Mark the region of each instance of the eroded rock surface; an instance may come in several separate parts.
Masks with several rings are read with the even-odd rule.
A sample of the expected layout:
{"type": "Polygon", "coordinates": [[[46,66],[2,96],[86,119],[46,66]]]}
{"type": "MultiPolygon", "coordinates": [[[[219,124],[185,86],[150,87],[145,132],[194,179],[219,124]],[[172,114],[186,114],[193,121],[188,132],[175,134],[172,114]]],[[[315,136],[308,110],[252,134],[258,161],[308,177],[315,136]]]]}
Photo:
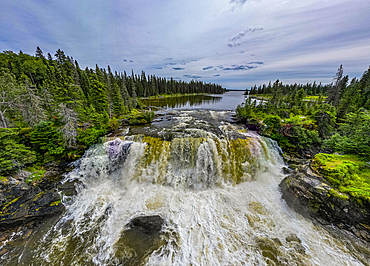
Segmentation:
{"type": "Polygon", "coordinates": [[[72,195],[76,193],[74,184],[70,183],[61,183],[61,177],[60,172],[53,170],[47,171],[42,179],[34,183],[27,183],[19,179],[9,178],[0,182],[0,202],[2,205],[0,208],[0,231],[14,228],[25,225],[29,223],[38,222],[50,217],[61,214],[64,210],[64,206],[61,202],[61,196],[60,191],[64,194],[72,195]]]}

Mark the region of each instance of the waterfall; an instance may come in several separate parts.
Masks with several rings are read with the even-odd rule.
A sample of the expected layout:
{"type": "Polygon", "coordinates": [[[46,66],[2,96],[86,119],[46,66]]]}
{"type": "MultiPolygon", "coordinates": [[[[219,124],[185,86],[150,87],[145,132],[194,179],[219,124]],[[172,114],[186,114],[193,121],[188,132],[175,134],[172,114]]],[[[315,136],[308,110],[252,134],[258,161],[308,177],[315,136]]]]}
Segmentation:
{"type": "Polygon", "coordinates": [[[64,182],[78,181],[78,194],[72,198],[64,196],[62,201],[66,208],[64,215],[38,239],[31,258],[19,258],[19,265],[88,265],[364,265],[347,246],[323,229],[290,210],[281,198],[277,185],[284,177],[281,170],[284,165],[280,149],[275,142],[239,127],[213,118],[218,115],[222,117],[224,113],[211,112],[208,121],[199,120],[193,113],[182,112],[176,119],[176,123],[159,130],[158,134],[137,134],[111,139],[103,143],[92,146],[76,165],[75,169],[66,176],[64,182]],[[159,235],[147,236],[130,231],[128,226],[134,217],[159,215],[165,220],[159,235]]]}

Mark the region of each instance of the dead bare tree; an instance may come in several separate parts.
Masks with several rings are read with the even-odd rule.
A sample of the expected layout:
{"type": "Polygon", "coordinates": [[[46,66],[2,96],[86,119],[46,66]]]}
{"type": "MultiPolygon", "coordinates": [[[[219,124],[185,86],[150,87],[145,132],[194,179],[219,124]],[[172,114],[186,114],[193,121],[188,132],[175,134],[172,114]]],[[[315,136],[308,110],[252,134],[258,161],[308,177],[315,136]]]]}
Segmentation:
{"type": "Polygon", "coordinates": [[[61,130],[63,134],[63,138],[67,146],[68,147],[72,147],[76,142],[76,138],[78,134],[77,129],[77,125],[78,119],[77,114],[73,109],[68,107],[66,103],[61,103],[59,106],[59,116],[61,117],[61,121],[64,123],[64,127],[61,130]]]}

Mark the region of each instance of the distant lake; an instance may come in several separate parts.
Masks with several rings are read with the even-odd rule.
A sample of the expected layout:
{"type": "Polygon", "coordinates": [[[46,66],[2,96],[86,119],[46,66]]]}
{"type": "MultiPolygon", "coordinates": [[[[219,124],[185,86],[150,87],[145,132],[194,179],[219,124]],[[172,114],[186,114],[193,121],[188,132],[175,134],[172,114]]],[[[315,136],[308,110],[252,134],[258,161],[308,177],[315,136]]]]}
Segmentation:
{"type": "Polygon", "coordinates": [[[234,110],[240,104],[244,102],[245,98],[244,91],[230,91],[223,94],[201,95],[190,95],[174,97],[169,97],[145,99],[141,99],[141,102],[145,104],[146,106],[157,107],[168,109],[176,109],[180,110],[193,109],[216,110],[234,110]]]}

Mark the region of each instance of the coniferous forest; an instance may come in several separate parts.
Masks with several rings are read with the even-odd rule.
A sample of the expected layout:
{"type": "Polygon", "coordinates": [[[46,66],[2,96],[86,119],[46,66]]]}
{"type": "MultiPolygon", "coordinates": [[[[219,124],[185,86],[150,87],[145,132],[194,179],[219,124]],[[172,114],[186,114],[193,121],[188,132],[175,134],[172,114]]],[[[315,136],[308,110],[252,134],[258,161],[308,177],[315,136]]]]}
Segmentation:
{"type": "Polygon", "coordinates": [[[343,68],[340,66],[331,83],[327,85],[305,84],[284,85],[278,80],[272,84],[255,86],[245,92],[250,95],[244,104],[237,106],[236,113],[251,129],[258,130],[260,134],[276,140],[281,148],[290,156],[305,158],[313,158],[311,167],[324,175],[329,182],[342,193],[348,193],[360,201],[364,200],[370,203],[370,68],[365,71],[360,79],[354,78],[349,82],[349,77],[343,75],[343,68]],[[261,99],[258,103],[256,99],[261,99]]]}
{"type": "Polygon", "coordinates": [[[238,106],[237,111],[238,115],[250,125],[259,125],[262,133],[278,141],[282,148],[288,151],[295,152],[306,149],[311,146],[328,148],[340,152],[369,156],[370,152],[370,68],[365,72],[360,79],[354,78],[349,82],[349,77],[343,75],[343,69],[341,65],[333,79],[333,83],[323,86],[315,83],[303,85],[299,84],[289,85],[284,85],[278,80],[271,85],[255,86],[245,92],[249,95],[264,96],[265,101],[259,104],[251,97],[242,105],[238,106]]]}
{"type": "Polygon", "coordinates": [[[172,79],[168,80],[154,75],[146,75],[144,71],[140,74],[113,71],[108,65],[107,70],[96,65],[95,69],[87,68],[81,69],[77,61],[59,49],[53,57],[50,53],[45,55],[38,46],[34,56],[26,54],[21,51],[17,54],[11,51],[6,51],[0,54],[0,144],[2,148],[0,152],[0,172],[15,170],[27,164],[37,162],[41,164],[60,159],[77,159],[88,146],[96,142],[99,137],[117,129],[122,118],[129,117],[132,124],[150,122],[154,116],[153,112],[142,110],[143,106],[138,97],[143,97],[161,95],[202,93],[224,93],[224,88],[216,84],[209,84],[193,80],[189,82],[179,81],[172,79]]]}

